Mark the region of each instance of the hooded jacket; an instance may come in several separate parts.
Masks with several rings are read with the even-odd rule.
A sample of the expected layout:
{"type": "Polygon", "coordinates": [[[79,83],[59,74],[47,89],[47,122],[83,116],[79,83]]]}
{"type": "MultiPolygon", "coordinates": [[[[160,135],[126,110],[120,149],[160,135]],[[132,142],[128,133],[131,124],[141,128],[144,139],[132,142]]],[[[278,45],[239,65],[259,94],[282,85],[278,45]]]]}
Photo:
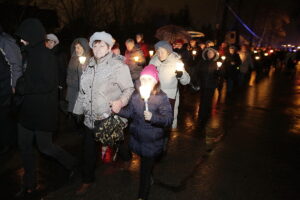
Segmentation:
{"type": "Polygon", "coordinates": [[[17,31],[16,34],[22,39],[30,43],[24,48],[26,67],[23,77],[18,80],[16,88],[16,93],[25,97],[20,108],[19,123],[26,128],[31,130],[48,131],[54,131],[57,127],[57,106],[58,102],[57,95],[58,80],[57,73],[57,64],[55,56],[51,52],[50,50],[45,47],[44,42],[46,33],[44,28],[40,21],[36,19],[30,18],[22,22],[17,31]]]}
{"type": "Polygon", "coordinates": [[[88,128],[93,129],[94,127],[94,122],[97,120],[101,120],[107,118],[111,114],[110,101],[121,100],[124,106],[126,106],[134,90],[134,88],[130,74],[128,66],[124,64],[120,57],[114,55],[110,52],[104,57],[96,61],[93,56],[90,60],[89,65],[83,73],[81,77],[79,94],[74,107],[73,113],[80,115],[80,114],[84,114],[85,118],[84,123],[88,128]]]}
{"type": "Polygon", "coordinates": [[[221,69],[218,69],[217,65],[217,61],[219,57],[219,55],[217,51],[215,49],[211,48],[207,48],[203,51],[202,56],[203,60],[201,60],[198,64],[196,68],[197,69],[196,73],[197,75],[195,76],[199,79],[198,81],[200,85],[200,88],[204,89],[207,88],[212,88],[212,89],[217,87],[218,75],[221,69]],[[209,59],[207,55],[209,50],[214,51],[215,55],[212,59],[209,59]]]}
{"type": "Polygon", "coordinates": [[[71,46],[71,58],[68,65],[67,76],[66,83],[67,81],[67,90],[66,99],[69,103],[69,111],[73,111],[74,105],[78,95],[80,83],[80,79],[83,72],[86,68],[88,66],[91,55],[91,50],[88,43],[87,39],[83,38],[78,38],[73,41],[73,42],[71,46]],[[84,50],[83,56],[85,56],[86,60],[84,64],[80,64],[79,59],[79,58],[76,54],[75,49],[75,45],[79,43],[83,48],[84,50]]]}
{"type": "MultiPolygon", "coordinates": [[[[178,84],[178,79],[177,81],[175,70],[176,72],[176,65],[178,62],[182,62],[179,55],[177,53],[173,52],[167,57],[167,59],[163,61],[160,61],[157,55],[153,56],[149,64],[152,64],[156,66],[158,70],[159,74],[159,78],[161,85],[161,89],[167,94],[168,98],[175,99],[176,97],[177,90],[178,84]]],[[[182,85],[187,85],[190,81],[190,76],[184,69],[182,77],[179,80],[182,85]]]]}

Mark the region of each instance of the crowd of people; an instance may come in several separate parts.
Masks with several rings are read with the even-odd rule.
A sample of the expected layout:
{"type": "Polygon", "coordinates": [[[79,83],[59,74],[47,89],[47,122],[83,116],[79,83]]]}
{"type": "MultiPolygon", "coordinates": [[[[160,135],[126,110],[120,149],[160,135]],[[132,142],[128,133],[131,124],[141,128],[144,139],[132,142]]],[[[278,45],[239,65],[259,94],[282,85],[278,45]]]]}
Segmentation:
{"type": "Polygon", "coordinates": [[[95,138],[95,132],[107,133],[110,125],[117,126],[121,123],[128,124],[130,137],[129,145],[130,151],[121,153],[128,155],[125,161],[130,160],[132,151],[141,157],[139,191],[137,196],[139,200],[147,200],[152,182],[152,170],[157,160],[165,150],[168,139],[168,132],[177,127],[177,119],[180,96],[179,84],[199,92],[200,104],[198,120],[201,127],[205,127],[210,116],[212,99],[216,89],[222,90],[225,82],[228,95],[243,88],[245,84],[253,85],[256,77],[267,75],[272,68],[282,69],[284,65],[293,72],[299,59],[297,52],[293,53],[283,50],[268,48],[250,48],[246,45],[237,46],[223,42],[218,49],[212,41],[203,42],[193,39],[186,43],[182,40],[177,40],[171,44],[167,41],[158,41],[154,46],[155,54],[151,53],[150,46],[144,42],[143,34],[138,33],[135,39],[128,38],[125,42],[126,50],[122,56],[120,45],[112,35],[104,31],[95,33],[89,38],[76,38],[72,43],[70,49],[70,58],[66,59],[66,54],[58,48],[60,42],[57,36],[52,33],[47,34],[41,22],[36,19],[27,19],[21,23],[16,32],[17,41],[0,29],[0,72],[1,134],[1,153],[5,152],[14,142],[10,129],[16,124],[18,145],[24,169],[24,173],[22,187],[16,196],[21,197],[33,195],[37,189],[37,182],[34,149],[34,141],[40,152],[54,158],[68,170],[70,178],[75,175],[78,165],[82,165],[82,183],[76,191],[76,195],[83,195],[88,191],[94,181],[97,157],[101,157],[104,162],[111,162],[113,149],[119,145],[127,145],[122,141],[118,141],[112,146],[108,143],[99,144],[95,138]],[[83,131],[83,162],[79,164],[78,159],[53,143],[52,138],[53,134],[58,128],[58,112],[59,108],[73,121],[75,126],[83,131]],[[17,116],[17,122],[13,122],[12,107],[17,116]],[[118,118],[122,121],[113,121],[118,118]]]}

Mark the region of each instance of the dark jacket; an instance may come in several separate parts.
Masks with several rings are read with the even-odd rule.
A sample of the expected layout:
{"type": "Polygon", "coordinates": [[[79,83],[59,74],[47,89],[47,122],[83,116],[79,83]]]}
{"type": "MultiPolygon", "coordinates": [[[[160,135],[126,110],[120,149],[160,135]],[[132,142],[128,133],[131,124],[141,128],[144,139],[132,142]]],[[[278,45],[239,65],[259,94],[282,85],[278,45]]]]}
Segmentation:
{"type": "Polygon", "coordinates": [[[142,50],[137,47],[135,47],[130,51],[126,50],[125,55],[125,62],[128,66],[129,67],[131,76],[133,80],[137,80],[139,77],[145,63],[145,58],[143,53],[142,50]],[[135,57],[138,57],[138,59],[136,62],[135,57]]]}
{"type": "Polygon", "coordinates": [[[39,20],[30,18],[23,21],[18,29],[16,34],[22,39],[29,42],[29,45],[25,46],[24,49],[26,56],[25,60],[27,64],[23,77],[18,80],[16,89],[16,93],[25,97],[20,108],[19,119],[19,123],[23,126],[31,130],[48,131],[54,131],[57,127],[57,106],[58,102],[57,91],[58,84],[57,69],[57,64],[56,59],[49,49],[46,48],[44,44],[44,40],[46,33],[43,26],[39,20]]]}
{"type": "Polygon", "coordinates": [[[152,114],[151,122],[145,121],[144,116],[145,104],[138,91],[135,91],[127,107],[123,108],[120,112],[119,115],[123,117],[132,119],[129,129],[131,134],[130,142],[130,146],[131,150],[139,155],[144,156],[151,157],[159,155],[163,151],[164,141],[164,128],[171,126],[173,120],[172,113],[172,109],[167,96],[164,92],[160,91],[157,95],[151,95],[148,101],[149,110],[152,114]]]}
{"type": "Polygon", "coordinates": [[[225,74],[225,78],[227,78],[232,79],[237,77],[239,73],[239,66],[241,65],[241,61],[240,56],[236,53],[232,54],[228,54],[226,57],[226,60],[224,62],[223,67],[224,65],[225,74]]]}
{"type": "Polygon", "coordinates": [[[8,63],[7,59],[5,58],[3,50],[0,47],[0,107],[3,106],[9,106],[10,104],[10,98],[12,94],[11,79],[10,65],[8,63]]]}

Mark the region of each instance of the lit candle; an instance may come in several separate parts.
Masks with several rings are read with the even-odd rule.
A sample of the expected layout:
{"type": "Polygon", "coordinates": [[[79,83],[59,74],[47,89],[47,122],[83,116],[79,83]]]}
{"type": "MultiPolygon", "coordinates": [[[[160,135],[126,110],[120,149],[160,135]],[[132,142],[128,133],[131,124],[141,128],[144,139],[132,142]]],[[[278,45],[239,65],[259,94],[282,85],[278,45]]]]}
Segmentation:
{"type": "Polygon", "coordinates": [[[222,62],[218,61],[217,63],[217,67],[220,68],[222,66],[222,62]]]}
{"type": "Polygon", "coordinates": [[[180,62],[176,63],[176,71],[184,71],[184,63],[183,62],[180,62]]]}
{"type": "Polygon", "coordinates": [[[257,53],[259,52],[256,50],[254,50],[255,55],[257,53]]]}
{"type": "Polygon", "coordinates": [[[80,56],[79,59],[80,64],[84,64],[86,60],[86,57],[84,56],[80,56]]]}
{"type": "Polygon", "coordinates": [[[195,51],[194,49],[192,52],[193,55],[196,55],[197,53],[196,49],[195,51]]]}
{"type": "Polygon", "coordinates": [[[264,53],[264,56],[268,56],[269,54],[268,53],[264,53]]]}
{"type": "Polygon", "coordinates": [[[221,60],[222,58],[223,62],[226,58],[226,56],[221,56],[221,60]]]}
{"type": "Polygon", "coordinates": [[[151,87],[150,87],[147,85],[143,85],[142,87],[141,85],[139,89],[141,97],[144,99],[145,103],[145,106],[147,112],[148,110],[148,100],[150,96],[151,91],[151,87]]]}
{"type": "Polygon", "coordinates": [[[255,60],[259,60],[261,58],[259,56],[255,56],[255,60]]]}
{"type": "Polygon", "coordinates": [[[275,51],[272,49],[271,48],[270,53],[273,53],[275,51]]]}
{"type": "Polygon", "coordinates": [[[149,54],[151,58],[154,54],[154,51],[152,50],[151,51],[150,49],[149,54]]]}
{"type": "Polygon", "coordinates": [[[133,58],[135,62],[138,62],[139,58],[140,57],[136,56],[133,58]]]}

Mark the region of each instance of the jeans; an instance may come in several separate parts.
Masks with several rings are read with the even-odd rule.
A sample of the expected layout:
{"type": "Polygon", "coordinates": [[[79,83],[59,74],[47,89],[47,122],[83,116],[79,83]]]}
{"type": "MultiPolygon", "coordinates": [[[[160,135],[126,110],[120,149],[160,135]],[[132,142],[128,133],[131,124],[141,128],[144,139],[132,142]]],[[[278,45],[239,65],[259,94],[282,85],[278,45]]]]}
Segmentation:
{"type": "Polygon", "coordinates": [[[145,157],[141,156],[140,173],[140,182],[139,189],[138,198],[143,198],[141,199],[146,200],[148,196],[150,190],[151,184],[152,171],[156,160],[156,157],[145,157]]]}
{"type": "Polygon", "coordinates": [[[37,183],[36,182],[36,168],[35,161],[36,163],[35,153],[33,147],[34,139],[39,150],[39,151],[45,154],[54,158],[67,169],[70,170],[75,166],[76,159],[68,153],[59,147],[53,144],[52,139],[52,132],[37,131],[29,130],[23,127],[22,125],[18,124],[18,143],[20,151],[21,157],[24,166],[25,174],[24,172],[23,183],[25,188],[32,189],[36,188],[37,183]]]}

